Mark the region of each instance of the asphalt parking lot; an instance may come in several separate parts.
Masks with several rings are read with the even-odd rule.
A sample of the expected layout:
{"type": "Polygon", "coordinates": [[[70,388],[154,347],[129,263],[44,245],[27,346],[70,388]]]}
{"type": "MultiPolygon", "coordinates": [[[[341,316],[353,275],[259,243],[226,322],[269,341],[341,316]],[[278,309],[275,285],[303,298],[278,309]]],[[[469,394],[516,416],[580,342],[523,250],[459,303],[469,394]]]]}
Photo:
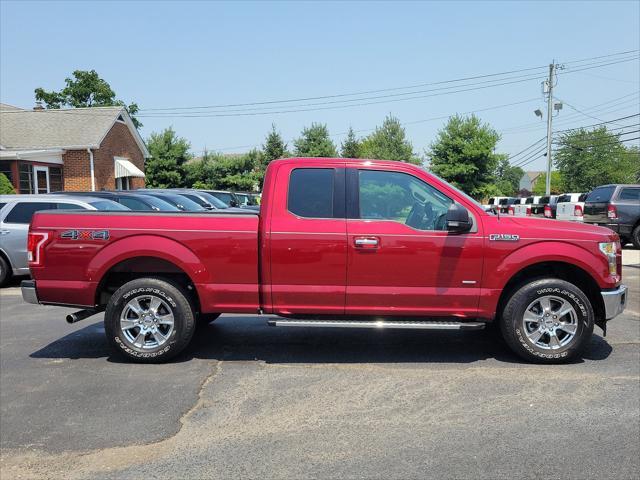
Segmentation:
{"type": "Polygon", "coordinates": [[[623,276],[631,291],[626,313],[612,321],[606,339],[598,328],[583,361],[557,367],[522,364],[489,332],[375,331],[268,328],[264,317],[229,315],[198,331],[194,345],[174,362],[164,365],[125,364],[107,348],[100,315],[71,326],[64,322],[65,309],[24,305],[17,287],[0,290],[0,466],[2,478],[410,478],[637,478],[640,467],[640,251],[625,250],[623,276]]]}

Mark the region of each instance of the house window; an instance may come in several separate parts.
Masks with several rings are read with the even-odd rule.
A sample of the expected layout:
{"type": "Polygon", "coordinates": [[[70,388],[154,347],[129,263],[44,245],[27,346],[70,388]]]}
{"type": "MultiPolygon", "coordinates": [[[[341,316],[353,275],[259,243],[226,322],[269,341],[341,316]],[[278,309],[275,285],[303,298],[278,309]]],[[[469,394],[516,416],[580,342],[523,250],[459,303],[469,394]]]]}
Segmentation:
{"type": "Polygon", "coordinates": [[[61,167],[49,167],[49,172],[50,192],[57,192],[63,190],[63,176],[61,167]]]}
{"type": "Polygon", "coordinates": [[[0,162],[0,173],[3,173],[8,179],[11,184],[13,184],[13,175],[11,167],[11,162],[2,161],[4,162],[0,162]]]}
{"type": "Polygon", "coordinates": [[[130,177],[118,177],[120,178],[116,178],[116,190],[131,190],[130,177]]]}
{"type": "Polygon", "coordinates": [[[31,164],[27,163],[19,163],[19,192],[22,194],[30,194],[34,193],[33,186],[33,170],[31,164]]]}

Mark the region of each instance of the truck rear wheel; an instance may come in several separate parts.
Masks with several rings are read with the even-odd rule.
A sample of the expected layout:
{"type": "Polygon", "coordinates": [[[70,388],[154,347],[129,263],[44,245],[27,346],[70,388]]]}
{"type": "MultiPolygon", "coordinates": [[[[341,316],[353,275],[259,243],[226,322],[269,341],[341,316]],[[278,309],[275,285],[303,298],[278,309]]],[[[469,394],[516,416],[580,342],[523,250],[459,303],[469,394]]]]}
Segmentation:
{"type": "Polygon", "coordinates": [[[117,290],[108,302],[104,319],[107,338],[114,348],[131,360],[147,363],[157,363],[165,361],[180,353],[189,343],[193,335],[195,327],[195,319],[193,308],[186,295],[182,290],[168,282],[157,278],[140,278],[127,283],[117,290]]]}
{"type": "Polygon", "coordinates": [[[501,314],[501,331],[506,342],[513,351],[527,361],[539,363],[563,363],[579,357],[590,340],[594,326],[594,311],[587,297],[577,286],[559,279],[548,278],[534,281],[522,286],[508,300],[501,314]]]}

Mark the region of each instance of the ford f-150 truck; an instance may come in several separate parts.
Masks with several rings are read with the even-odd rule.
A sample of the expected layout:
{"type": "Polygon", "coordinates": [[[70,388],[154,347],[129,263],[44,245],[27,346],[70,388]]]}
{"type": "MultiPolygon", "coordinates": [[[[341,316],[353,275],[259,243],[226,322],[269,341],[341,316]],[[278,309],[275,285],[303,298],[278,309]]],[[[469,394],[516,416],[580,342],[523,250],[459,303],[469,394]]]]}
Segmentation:
{"type": "Polygon", "coordinates": [[[267,319],[273,326],[429,329],[480,329],[494,321],[511,349],[526,360],[547,363],[565,362],[582,354],[596,324],[602,328],[626,307],[627,289],[621,282],[621,255],[618,234],[605,228],[538,218],[517,218],[487,213],[476,201],[446,182],[413,165],[393,161],[297,158],[272,161],[267,169],[260,212],[43,212],[34,214],[27,243],[33,280],[22,282],[23,298],[32,303],[80,307],[84,309],[66,318],[72,323],[103,310],[106,335],[113,348],[131,359],[149,362],[165,361],[185,348],[194,335],[196,323],[212,321],[221,313],[274,314],[267,319]]]}

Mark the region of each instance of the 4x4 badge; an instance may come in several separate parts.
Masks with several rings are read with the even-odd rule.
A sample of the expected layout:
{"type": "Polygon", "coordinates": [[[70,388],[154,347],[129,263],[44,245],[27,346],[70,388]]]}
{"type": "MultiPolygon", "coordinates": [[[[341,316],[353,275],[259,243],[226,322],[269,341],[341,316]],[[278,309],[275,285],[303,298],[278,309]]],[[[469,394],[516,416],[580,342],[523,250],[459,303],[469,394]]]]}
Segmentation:
{"type": "Polygon", "coordinates": [[[68,230],[61,233],[61,238],[76,240],[105,240],[105,241],[109,239],[109,231],[107,230],[88,231],[82,230],[68,230]]]}
{"type": "Polygon", "coordinates": [[[516,234],[490,234],[489,236],[489,240],[492,241],[518,241],[520,237],[516,234]]]}

